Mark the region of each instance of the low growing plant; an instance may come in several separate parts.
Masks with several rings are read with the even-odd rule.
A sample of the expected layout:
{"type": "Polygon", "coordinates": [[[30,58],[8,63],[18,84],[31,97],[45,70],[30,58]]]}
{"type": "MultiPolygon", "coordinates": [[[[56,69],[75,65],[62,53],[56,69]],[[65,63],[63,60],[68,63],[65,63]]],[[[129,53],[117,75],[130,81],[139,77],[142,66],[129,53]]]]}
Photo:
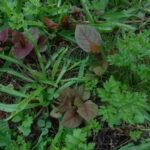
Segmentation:
{"type": "Polygon", "coordinates": [[[65,127],[72,128],[78,127],[81,123],[84,118],[86,121],[90,121],[91,120],[95,117],[96,117],[98,110],[98,106],[90,100],[88,100],[90,96],[88,92],[86,91],[84,91],[83,87],[81,87],[77,90],[71,89],[72,88],[67,88],[61,91],[59,99],[60,99],[60,103],[56,111],[56,108],[53,110],[51,114],[52,116],[57,118],[58,117],[62,115],[57,115],[61,113],[63,114],[62,123],[65,127]],[[54,114],[53,111],[58,112],[54,114]]]}
{"type": "Polygon", "coordinates": [[[65,140],[65,146],[61,149],[64,150],[72,150],[70,149],[75,150],[93,150],[95,146],[95,143],[90,143],[86,144],[85,141],[86,143],[86,139],[87,133],[86,132],[82,132],[82,130],[80,129],[74,129],[72,133],[73,134],[67,134],[65,140]]]}
{"type": "Polygon", "coordinates": [[[104,103],[100,106],[98,114],[102,116],[103,116],[102,121],[104,121],[108,122],[108,124],[112,129],[114,126],[115,125],[121,125],[124,121],[124,123],[128,123],[133,125],[137,124],[141,124],[144,123],[145,120],[150,120],[149,117],[149,109],[147,103],[147,95],[143,93],[139,92],[134,92],[130,91],[126,85],[124,85],[120,82],[115,80],[113,76],[111,76],[110,79],[103,84],[104,88],[100,88],[97,90],[99,98],[101,98],[101,101],[104,103]]]}

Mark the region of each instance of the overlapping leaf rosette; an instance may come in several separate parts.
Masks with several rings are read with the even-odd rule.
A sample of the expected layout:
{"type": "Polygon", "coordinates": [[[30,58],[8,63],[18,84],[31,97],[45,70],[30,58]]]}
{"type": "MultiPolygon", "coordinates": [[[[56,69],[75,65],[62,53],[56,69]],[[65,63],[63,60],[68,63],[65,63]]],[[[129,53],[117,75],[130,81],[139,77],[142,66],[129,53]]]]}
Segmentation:
{"type": "Polygon", "coordinates": [[[98,110],[98,106],[93,102],[91,101],[93,100],[88,100],[90,97],[90,92],[84,90],[83,86],[82,86],[77,90],[75,90],[71,88],[65,88],[65,89],[61,91],[59,99],[59,103],[60,103],[58,107],[54,108],[51,112],[51,116],[57,118],[61,117],[62,115],[62,123],[65,127],[72,128],[78,127],[82,122],[83,120],[88,121],[89,121],[95,118],[97,114],[98,110]]]}
{"type": "MultiPolygon", "coordinates": [[[[12,37],[12,42],[13,46],[12,51],[13,56],[18,59],[22,59],[26,57],[28,55],[29,55],[31,51],[32,51],[34,47],[32,43],[26,36],[24,32],[20,32],[16,30],[14,31],[12,31],[8,28],[3,29],[0,33],[0,40],[1,44],[0,47],[0,51],[2,51],[4,47],[9,35],[13,36],[12,37]]],[[[40,52],[45,52],[47,48],[47,44],[46,43],[48,39],[48,37],[46,36],[40,36],[40,34],[39,29],[35,27],[31,27],[29,30],[29,31],[32,35],[35,41],[37,42],[40,52]]]]}

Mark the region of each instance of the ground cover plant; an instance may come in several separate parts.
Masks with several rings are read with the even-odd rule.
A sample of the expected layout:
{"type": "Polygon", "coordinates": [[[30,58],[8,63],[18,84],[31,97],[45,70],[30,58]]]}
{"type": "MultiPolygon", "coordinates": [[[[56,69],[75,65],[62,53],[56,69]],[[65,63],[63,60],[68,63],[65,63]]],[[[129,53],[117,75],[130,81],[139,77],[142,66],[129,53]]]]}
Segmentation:
{"type": "Polygon", "coordinates": [[[0,149],[5,150],[105,150],[149,150],[150,148],[150,80],[150,31],[149,27],[150,23],[150,4],[149,0],[134,0],[130,1],[126,0],[56,0],[1,0],[0,3],[0,149]]]}

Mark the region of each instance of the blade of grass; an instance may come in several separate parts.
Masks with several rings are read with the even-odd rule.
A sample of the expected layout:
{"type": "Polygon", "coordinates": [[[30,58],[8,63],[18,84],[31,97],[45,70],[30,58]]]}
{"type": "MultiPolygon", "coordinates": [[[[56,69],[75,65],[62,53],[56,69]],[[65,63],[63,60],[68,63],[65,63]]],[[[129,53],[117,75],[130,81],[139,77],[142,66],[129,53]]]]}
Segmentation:
{"type": "Polygon", "coordinates": [[[88,79],[84,77],[82,78],[74,78],[64,79],[60,81],[62,82],[66,82],[73,81],[76,82],[74,81],[78,82],[82,82],[87,80],[88,79]]]}
{"type": "Polygon", "coordinates": [[[3,0],[0,1],[1,2],[5,10],[5,11],[9,18],[11,17],[11,10],[8,6],[6,2],[3,0]]]}
{"type": "MultiPolygon", "coordinates": [[[[8,68],[11,63],[8,61],[6,61],[3,66],[2,68],[8,68]]],[[[8,56],[12,56],[12,51],[11,49],[8,56]]],[[[0,72],[0,78],[2,76],[3,72],[0,72]]]]}
{"type": "Polygon", "coordinates": [[[85,65],[86,67],[88,63],[87,63],[89,59],[89,57],[86,58],[86,59],[82,61],[79,71],[78,76],[79,79],[83,78],[84,74],[85,65]]]}
{"type": "Polygon", "coordinates": [[[11,57],[7,56],[3,54],[0,54],[0,58],[12,63],[13,63],[22,67],[28,70],[32,70],[29,68],[20,61],[11,57]]]}
{"type": "Polygon", "coordinates": [[[29,20],[25,21],[26,24],[30,26],[34,26],[44,28],[46,28],[42,22],[40,22],[34,21],[29,20]]]}
{"type": "Polygon", "coordinates": [[[57,87],[57,84],[53,81],[46,79],[47,80],[42,80],[39,82],[46,84],[51,85],[55,87],[57,87]]]}
{"type": "Polygon", "coordinates": [[[29,32],[27,28],[25,28],[25,33],[29,40],[33,43],[35,52],[37,56],[41,69],[44,76],[46,77],[46,71],[45,70],[43,61],[38,47],[37,43],[34,39],[30,32],[29,32]]]}
{"type": "Polygon", "coordinates": [[[90,12],[86,3],[86,0],[82,0],[80,1],[83,8],[85,12],[90,23],[94,23],[93,17],[92,16],[90,12]]]}
{"type": "Polygon", "coordinates": [[[64,89],[65,88],[69,87],[77,82],[75,81],[71,81],[64,84],[64,85],[60,87],[57,91],[60,91],[64,89]]]}
{"type": "Polygon", "coordinates": [[[51,56],[50,57],[48,62],[45,68],[47,70],[55,59],[59,56],[59,54],[65,49],[60,48],[62,49],[60,49],[55,53],[51,56]]]}
{"type": "Polygon", "coordinates": [[[64,49],[58,58],[59,59],[55,62],[52,72],[51,79],[54,81],[55,76],[58,70],[58,68],[61,62],[63,55],[67,52],[68,48],[64,48],[66,49],[62,48],[63,49],[64,49]]]}
{"type": "MultiPolygon", "coordinates": [[[[59,31],[58,35],[70,42],[75,43],[73,44],[77,44],[76,40],[75,39],[70,33],[70,31],[64,30],[60,32],[59,31]]],[[[73,33],[72,31],[71,33],[73,33]]]]}
{"type": "Polygon", "coordinates": [[[18,104],[16,110],[11,113],[11,115],[5,120],[7,121],[11,119],[13,117],[18,113],[24,110],[27,106],[30,101],[36,98],[36,96],[38,96],[41,92],[41,91],[45,89],[47,87],[41,87],[36,90],[32,92],[30,92],[32,93],[28,96],[18,104]]]}
{"type": "Polygon", "coordinates": [[[50,146],[49,148],[48,146],[48,150],[57,150],[58,149],[57,144],[58,142],[59,144],[59,141],[63,132],[64,127],[63,126],[59,120],[59,127],[58,131],[53,140],[50,146]]]}
{"type": "Polygon", "coordinates": [[[60,73],[56,81],[57,86],[58,84],[62,78],[64,74],[65,74],[70,63],[70,61],[68,61],[67,64],[65,62],[60,73]]]}
{"type": "Polygon", "coordinates": [[[37,71],[33,70],[27,66],[22,63],[21,61],[5,55],[4,54],[0,54],[0,58],[12,63],[13,63],[22,67],[25,69],[27,69],[34,77],[35,74],[39,74],[37,71]]]}
{"type": "Polygon", "coordinates": [[[20,78],[21,79],[29,82],[33,82],[33,80],[27,76],[24,75],[9,68],[0,68],[0,72],[5,72],[9,74],[13,75],[20,78]]]}
{"type": "Polygon", "coordinates": [[[26,97],[26,95],[18,91],[14,90],[9,87],[5,86],[1,84],[0,85],[0,91],[8,94],[14,96],[19,97],[17,96],[22,97],[26,97]]]}
{"type": "Polygon", "coordinates": [[[16,13],[20,14],[22,5],[22,0],[17,0],[16,13]]]}
{"type": "Polygon", "coordinates": [[[0,111],[8,112],[12,112],[16,110],[17,106],[17,104],[6,104],[0,103],[0,111]]]}
{"type": "Polygon", "coordinates": [[[72,65],[68,68],[68,72],[69,71],[73,69],[78,66],[80,66],[80,65],[82,61],[78,62],[77,62],[72,65]]]}
{"type": "MultiPolygon", "coordinates": [[[[9,113],[13,112],[17,109],[18,105],[19,104],[8,104],[0,103],[0,111],[8,112],[9,113]]],[[[42,105],[39,103],[35,103],[31,104],[28,104],[25,109],[29,109],[40,106],[42,105]]]]}

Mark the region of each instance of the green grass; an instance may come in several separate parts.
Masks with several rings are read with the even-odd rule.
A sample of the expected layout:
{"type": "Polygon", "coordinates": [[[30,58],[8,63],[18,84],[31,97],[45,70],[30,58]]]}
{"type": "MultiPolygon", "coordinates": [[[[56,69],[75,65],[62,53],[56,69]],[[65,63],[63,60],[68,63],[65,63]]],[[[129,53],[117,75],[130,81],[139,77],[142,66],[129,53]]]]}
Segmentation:
{"type": "MultiPolygon", "coordinates": [[[[74,0],[19,0],[15,1],[11,0],[0,0],[0,34],[3,29],[10,28],[12,32],[16,30],[25,34],[28,40],[34,45],[31,53],[23,59],[19,60],[14,57],[13,50],[15,44],[12,41],[12,37],[10,34],[7,41],[3,43],[0,36],[0,47],[4,48],[0,52],[0,149],[5,150],[40,150],[78,150],[111,149],[110,145],[116,150],[125,150],[129,149],[149,150],[150,148],[148,133],[150,128],[150,122],[149,118],[150,90],[150,31],[149,27],[150,19],[150,4],[149,0],[135,0],[131,1],[125,0],[80,0],[82,1],[74,0]],[[98,113],[94,120],[87,122],[84,120],[82,124],[75,129],[66,128],[61,123],[63,117],[57,118],[53,118],[51,112],[54,110],[64,115],[59,109],[60,101],[60,92],[67,87],[77,90],[76,98],[80,100],[82,92],[84,97],[90,92],[90,100],[98,106],[98,113]],[[75,28],[77,24],[85,24],[94,28],[101,35],[102,41],[99,54],[87,53],[79,47],[78,42],[75,38],[75,28]],[[44,53],[40,52],[39,41],[35,40],[34,35],[30,33],[29,27],[37,27],[40,32],[40,36],[48,36],[47,49],[44,53]],[[42,17],[47,17],[59,25],[56,29],[50,28],[44,24],[42,17]],[[81,11],[72,13],[72,6],[78,7],[81,11]],[[70,19],[64,23],[62,21],[66,16],[70,16],[70,19]],[[109,133],[101,134],[105,129],[108,129],[109,133]],[[79,87],[84,86],[83,92],[79,87]],[[98,137],[101,142],[97,141],[98,137]]],[[[72,99],[67,99],[71,93],[64,93],[67,100],[72,101],[74,103],[72,99]]]]}

